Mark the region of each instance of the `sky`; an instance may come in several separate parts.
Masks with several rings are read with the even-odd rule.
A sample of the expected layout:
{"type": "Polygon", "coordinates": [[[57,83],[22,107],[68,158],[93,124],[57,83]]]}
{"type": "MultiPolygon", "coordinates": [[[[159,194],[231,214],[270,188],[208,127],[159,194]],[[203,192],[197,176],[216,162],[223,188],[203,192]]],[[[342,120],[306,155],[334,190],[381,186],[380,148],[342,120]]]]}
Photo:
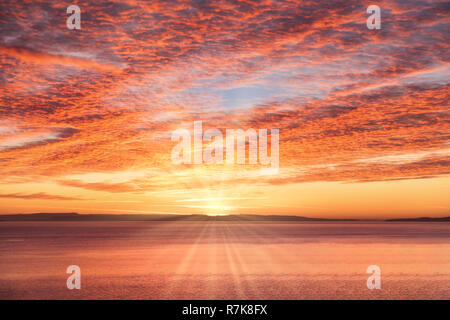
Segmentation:
{"type": "Polygon", "coordinates": [[[318,1],[184,1],[15,1],[3,0],[0,7],[0,214],[44,212],[192,214],[276,214],[336,218],[382,218],[450,215],[450,166],[449,83],[450,3],[445,1],[364,1],[342,0],[318,1]],[[172,132],[180,128],[193,130],[193,121],[202,121],[204,129],[279,129],[279,168],[277,172],[261,170],[262,165],[236,164],[174,164],[171,159],[171,151],[177,143],[171,140],[172,132]],[[81,30],[68,30],[66,9],[72,3],[81,8],[81,30]],[[381,29],[368,30],[366,8],[374,3],[381,8],[381,29]]]}

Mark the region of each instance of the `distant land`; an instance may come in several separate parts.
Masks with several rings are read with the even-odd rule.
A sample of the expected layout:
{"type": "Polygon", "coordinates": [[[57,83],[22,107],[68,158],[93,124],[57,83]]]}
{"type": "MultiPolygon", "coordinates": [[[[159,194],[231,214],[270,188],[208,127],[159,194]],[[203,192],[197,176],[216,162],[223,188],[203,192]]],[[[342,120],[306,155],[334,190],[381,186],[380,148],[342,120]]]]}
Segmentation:
{"type": "Polygon", "coordinates": [[[421,217],[417,218],[406,218],[392,219],[388,219],[384,221],[397,222],[406,222],[410,221],[417,222],[450,222],[450,217],[433,218],[431,217],[421,217]]]}
{"type": "Polygon", "coordinates": [[[297,216],[263,215],[240,214],[236,215],[222,215],[212,216],[200,214],[185,215],[173,214],[80,214],[73,212],[67,213],[44,213],[22,214],[0,215],[0,221],[184,221],[182,220],[189,221],[358,221],[354,219],[334,219],[312,218],[297,216]]]}
{"type": "Polygon", "coordinates": [[[429,217],[411,218],[376,220],[352,219],[338,219],[312,218],[300,216],[266,215],[239,214],[235,215],[223,215],[213,216],[197,214],[190,215],[160,214],[80,214],[73,212],[67,213],[43,213],[21,214],[0,215],[0,222],[3,221],[236,221],[240,222],[263,221],[328,221],[376,221],[399,222],[450,222],[450,217],[434,218],[429,217]]]}

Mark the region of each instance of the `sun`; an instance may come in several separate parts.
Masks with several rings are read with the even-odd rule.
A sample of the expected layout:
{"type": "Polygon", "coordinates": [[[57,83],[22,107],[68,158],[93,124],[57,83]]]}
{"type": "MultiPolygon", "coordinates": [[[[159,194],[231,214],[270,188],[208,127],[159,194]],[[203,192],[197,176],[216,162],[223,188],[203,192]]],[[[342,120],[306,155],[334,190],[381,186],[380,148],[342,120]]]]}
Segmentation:
{"type": "Polygon", "coordinates": [[[210,216],[227,216],[230,214],[226,213],[208,213],[205,215],[210,216]]]}

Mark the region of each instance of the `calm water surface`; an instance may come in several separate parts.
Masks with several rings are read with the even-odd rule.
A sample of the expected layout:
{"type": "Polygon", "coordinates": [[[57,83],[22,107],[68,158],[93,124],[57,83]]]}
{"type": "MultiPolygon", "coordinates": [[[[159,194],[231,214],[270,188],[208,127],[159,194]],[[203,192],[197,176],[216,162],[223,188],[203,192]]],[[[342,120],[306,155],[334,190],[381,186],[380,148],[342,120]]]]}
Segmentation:
{"type": "Polygon", "coordinates": [[[0,222],[0,299],[450,299],[450,223],[265,223],[208,222],[0,222]],[[67,290],[65,269],[70,265],[80,265],[82,276],[82,290],[67,290]],[[382,290],[368,290],[366,268],[370,265],[377,265],[381,267],[382,290]]]}

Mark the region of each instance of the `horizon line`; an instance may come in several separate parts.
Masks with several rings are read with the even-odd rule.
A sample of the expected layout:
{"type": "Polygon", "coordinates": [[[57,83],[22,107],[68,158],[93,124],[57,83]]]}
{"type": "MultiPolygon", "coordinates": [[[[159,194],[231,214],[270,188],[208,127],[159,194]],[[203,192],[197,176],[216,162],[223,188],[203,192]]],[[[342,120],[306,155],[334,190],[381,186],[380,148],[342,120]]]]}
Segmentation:
{"type": "Polygon", "coordinates": [[[282,219],[286,219],[291,218],[296,219],[302,219],[314,221],[392,221],[419,220],[424,221],[431,220],[450,221],[450,216],[422,216],[395,218],[357,218],[334,218],[312,217],[296,215],[259,214],[247,214],[243,213],[235,214],[220,214],[216,215],[195,213],[191,214],[173,213],[101,213],[103,214],[95,213],[62,212],[35,212],[33,213],[0,213],[0,217],[27,216],[45,215],[52,216],[50,215],[63,217],[68,215],[81,217],[86,216],[95,216],[102,217],[100,216],[134,217],[141,216],[139,217],[151,216],[158,217],[165,216],[169,216],[173,218],[180,217],[194,217],[211,218],[209,219],[218,218],[237,217],[241,216],[252,217],[261,217],[270,218],[276,220],[277,218],[282,219]]]}

